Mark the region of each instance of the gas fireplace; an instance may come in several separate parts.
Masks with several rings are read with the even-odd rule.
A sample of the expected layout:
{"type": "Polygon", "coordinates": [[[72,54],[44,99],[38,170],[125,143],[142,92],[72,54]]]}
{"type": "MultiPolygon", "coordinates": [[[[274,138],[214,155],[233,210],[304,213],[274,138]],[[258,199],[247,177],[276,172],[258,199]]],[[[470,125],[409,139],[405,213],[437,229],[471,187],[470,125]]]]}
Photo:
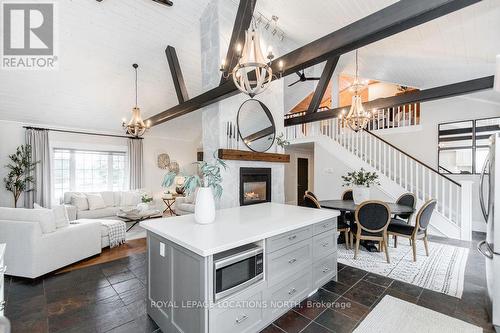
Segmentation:
{"type": "Polygon", "coordinates": [[[240,205],[243,206],[267,202],[271,201],[271,168],[240,168],[240,205]]]}

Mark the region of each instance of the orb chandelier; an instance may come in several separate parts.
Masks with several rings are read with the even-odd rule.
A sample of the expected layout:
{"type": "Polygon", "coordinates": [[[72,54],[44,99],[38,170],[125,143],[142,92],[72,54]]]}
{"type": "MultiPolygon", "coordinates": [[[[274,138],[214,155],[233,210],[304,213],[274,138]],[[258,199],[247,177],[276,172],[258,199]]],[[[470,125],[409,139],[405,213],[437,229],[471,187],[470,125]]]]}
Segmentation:
{"type": "Polygon", "coordinates": [[[132,110],[132,116],[128,124],[125,118],[122,123],[122,127],[126,130],[126,133],[132,136],[136,137],[140,137],[149,129],[150,125],[145,123],[142,118],[140,109],[138,106],[138,80],[137,71],[138,65],[133,63],[133,67],[135,70],[135,106],[132,110]]]}
{"type": "Polygon", "coordinates": [[[370,120],[370,113],[364,110],[362,103],[362,99],[358,92],[362,91],[366,86],[359,81],[358,70],[358,50],[356,50],[355,60],[356,68],[356,75],[354,83],[350,87],[354,92],[350,109],[346,117],[346,121],[348,125],[353,131],[357,132],[364,129],[368,124],[370,120]]]}
{"type": "MultiPolygon", "coordinates": [[[[231,73],[227,73],[225,61],[223,58],[221,65],[220,70],[226,79],[231,74],[236,87],[242,92],[248,95],[252,98],[256,95],[266,90],[273,78],[273,72],[271,66],[274,56],[270,47],[265,60],[261,47],[260,35],[253,17],[251,23],[251,28],[245,32],[245,42],[243,48],[239,43],[236,47],[237,54],[239,59],[237,65],[232,69],[231,73]]],[[[280,74],[282,73],[283,64],[280,60],[279,64],[280,74]]],[[[274,21],[278,20],[277,16],[273,16],[274,21]]]]}

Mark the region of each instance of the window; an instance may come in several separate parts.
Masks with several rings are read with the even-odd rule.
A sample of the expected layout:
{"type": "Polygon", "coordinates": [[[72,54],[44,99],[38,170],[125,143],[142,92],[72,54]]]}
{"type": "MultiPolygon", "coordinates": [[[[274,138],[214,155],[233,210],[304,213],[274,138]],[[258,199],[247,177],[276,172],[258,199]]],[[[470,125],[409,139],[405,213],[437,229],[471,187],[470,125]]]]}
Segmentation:
{"type": "Polygon", "coordinates": [[[56,202],[60,202],[65,192],[72,191],[82,192],[113,191],[123,190],[127,187],[126,164],[126,152],[92,151],[65,149],[55,148],[53,156],[54,196],[56,202]]]}
{"type": "Polygon", "coordinates": [[[438,129],[438,138],[439,142],[438,151],[438,165],[440,173],[457,174],[479,174],[489,151],[489,137],[495,133],[500,132],[500,118],[488,118],[475,120],[439,124],[438,129]]]}

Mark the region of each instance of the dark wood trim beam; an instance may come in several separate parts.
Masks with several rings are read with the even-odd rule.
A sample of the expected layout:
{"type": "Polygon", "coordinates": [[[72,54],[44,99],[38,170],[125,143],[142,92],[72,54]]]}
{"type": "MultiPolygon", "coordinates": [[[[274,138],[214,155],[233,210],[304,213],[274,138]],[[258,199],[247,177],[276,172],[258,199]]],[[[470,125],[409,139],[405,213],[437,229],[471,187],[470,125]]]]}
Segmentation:
{"type": "MultiPolygon", "coordinates": [[[[274,73],[279,73],[280,59],[283,64],[283,75],[289,75],[300,69],[306,68],[334,57],[377,41],[471,5],[482,0],[400,0],[394,4],[321,38],[314,41],[273,61],[272,67],[274,73]]],[[[176,106],[170,108],[148,119],[153,126],[183,115],[232,96],[238,92],[232,80],[228,80],[219,86],[176,106]]]]}
{"type": "Polygon", "coordinates": [[[165,52],[171,73],[173,81],[179,102],[179,103],[183,103],[189,99],[188,93],[178,59],[175,48],[169,45],[166,49],[165,52]]]}
{"type": "MultiPolygon", "coordinates": [[[[245,32],[249,29],[253,15],[255,7],[255,1],[249,0],[240,0],[239,3],[238,9],[233,27],[233,29],[227,53],[225,60],[227,69],[230,70],[235,67],[238,61],[238,55],[235,47],[239,44],[243,45],[245,41],[245,32]]],[[[221,76],[220,84],[223,84],[228,78],[223,76],[221,76]]]]}
{"type": "Polygon", "coordinates": [[[282,163],[290,163],[290,154],[267,153],[248,151],[229,149],[218,149],[218,157],[221,159],[228,160],[251,161],[260,161],[282,163]]]}
{"type": "Polygon", "coordinates": [[[288,75],[298,70],[312,66],[325,61],[329,58],[341,55],[401,32],[476,3],[482,0],[424,0],[420,1],[408,0],[401,0],[395,3],[340,29],[301,47],[273,61],[273,72],[278,72],[278,64],[280,60],[284,63],[283,75],[288,75]]]}
{"type": "Polygon", "coordinates": [[[321,103],[323,97],[329,84],[331,78],[334,72],[338,62],[340,56],[336,56],[336,57],[328,59],[326,63],[317,86],[308,108],[307,113],[312,113],[317,112],[321,103]]]}
{"type": "MultiPolygon", "coordinates": [[[[376,109],[380,109],[399,106],[412,103],[423,102],[452,97],[466,94],[493,88],[494,76],[480,78],[461,82],[437,87],[419,91],[410,92],[402,95],[378,99],[362,104],[366,110],[376,109]]],[[[337,108],[314,113],[287,119],[285,119],[285,126],[290,126],[312,122],[329,119],[337,117],[344,110],[348,110],[350,106],[337,108]]]]}

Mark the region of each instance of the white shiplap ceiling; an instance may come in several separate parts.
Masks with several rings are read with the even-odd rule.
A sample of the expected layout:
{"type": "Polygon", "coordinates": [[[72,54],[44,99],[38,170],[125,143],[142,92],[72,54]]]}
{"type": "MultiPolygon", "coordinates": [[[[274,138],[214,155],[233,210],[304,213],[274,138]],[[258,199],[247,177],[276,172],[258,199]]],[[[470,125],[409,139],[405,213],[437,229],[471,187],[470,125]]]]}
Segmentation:
{"type": "MultiPolygon", "coordinates": [[[[139,63],[139,105],[145,118],[176,104],[177,100],[164,50],[168,44],[175,46],[190,96],[201,92],[200,67],[200,33],[199,18],[209,0],[176,1],[174,7],[167,7],[149,0],[106,0],[99,2],[92,0],[58,1],[59,30],[59,71],[0,71],[0,119],[99,130],[121,130],[120,122],[123,117],[129,118],[134,102],[134,72],[132,66],[134,62],[139,63]]],[[[196,137],[201,130],[200,116],[191,116],[190,121],[197,126],[187,126],[182,132],[175,123],[165,124],[158,133],[168,136],[182,133],[187,137],[191,136],[190,129],[196,137]]]]}
{"type": "MultiPolygon", "coordinates": [[[[177,52],[190,97],[201,93],[200,16],[210,0],[177,0],[173,7],[166,7],[149,0],[113,0],[95,1],[65,0],[59,2],[60,63],[58,72],[39,72],[0,71],[0,119],[78,128],[120,131],[120,118],[129,117],[134,101],[134,73],[131,65],[136,61],[139,65],[139,104],[146,118],[178,103],[164,52],[166,45],[173,45],[177,52]]],[[[482,2],[360,49],[360,73],[363,77],[423,88],[430,87],[494,74],[494,55],[500,54],[500,0],[483,0],[482,2]]],[[[300,46],[325,35],[395,2],[394,0],[257,0],[257,10],[269,17],[274,14],[280,17],[279,26],[286,34],[287,44],[300,46]]],[[[172,121],[155,128],[156,134],[168,136],[198,137],[200,132],[201,112],[196,112],[172,121]]],[[[337,71],[353,75],[353,52],[341,57],[337,71]]],[[[232,1],[227,0],[228,6],[236,6],[232,1]]],[[[226,4],[225,0],[220,0],[218,4],[226,4]]]]}
{"type": "MultiPolygon", "coordinates": [[[[362,48],[359,52],[360,73],[362,77],[418,87],[426,88],[494,74],[495,55],[500,53],[500,0],[484,0],[483,1],[362,48]]],[[[279,24],[289,38],[293,38],[298,44],[303,45],[396,2],[392,0],[341,0],[335,1],[313,0],[306,1],[292,0],[257,1],[257,8],[268,15],[276,15],[280,17],[279,24]]],[[[341,57],[337,71],[354,75],[354,51],[341,57]]]]}

